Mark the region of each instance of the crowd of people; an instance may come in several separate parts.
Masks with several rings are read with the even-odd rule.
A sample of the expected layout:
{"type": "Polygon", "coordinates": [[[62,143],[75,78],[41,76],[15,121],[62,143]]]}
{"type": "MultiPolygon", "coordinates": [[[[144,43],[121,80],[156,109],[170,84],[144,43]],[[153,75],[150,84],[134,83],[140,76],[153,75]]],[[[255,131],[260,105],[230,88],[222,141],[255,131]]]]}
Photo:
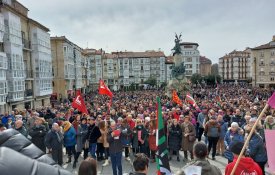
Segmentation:
{"type": "MultiPolygon", "coordinates": [[[[72,163],[74,169],[77,165],[81,153],[87,165],[80,165],[79,174],[83,175],[81,168],[85,169],[90,164],[97,164],[92,160],[104,161],[103,166],[111,164],[114,175],[122,175],[123,169],[122,165],[123,151],[125,160],[130,161],[130,154],[137,155],[145,155],[150,159],[151,163],[155,163],[157,150],[156,139],[156,96],[160,96],[164,121],[170,160],[175,156],[177,161],[192,162],[202,158],[205,162],[207,158],[215,160],[217,155],[227,158],[229,165],[235,164],[238,151],[234,150],[235,143],[243,143],[249,133],[259,114],[264,107],[268,98],[272,95],[273,89],[265,88],[250,88],[246,85],[219,85],[219,88],[208,87],[200,88],[193,88],[191,93],[196,102],[196,106],[185,103],[181,106],[173,102],[171,98],[167,96],[164,90],[156,90],[116,92],[110,105],[108,97],[91,92],[83,95],[88,109],[88,114],[82,113],[71,107],[70,102],[62,103],[58,105],[25,110],[14,109],[11,113],[7,112],[0,116],[0,131],[13,128],[22,134],[45,153],[50,153],[55,162],[60,165],[64,164],[63,159],[63,147],[66,147],[67,159],[66,163],[72,163]],[[180,156],[179,151],[184,152],[184,158],[180,156]],[[198,151],[208,148],[205,152],[198,151]]],[[[275,114],[273,109],[268,108],[253,134],[248,146],[245,157],[251,157],[243,161],[253,161],[260,169],[262,174],[265,174],[265,168],[267,161],[267,154],[265,146],[264,129],[274,130],[275,126],[274,118],[275,114]]],[[[222,174],[217,169],[212,168],[216,173],[211,174],[222,174]]],[[[179,94],[180,99],[185,95],[179,94]]]]}

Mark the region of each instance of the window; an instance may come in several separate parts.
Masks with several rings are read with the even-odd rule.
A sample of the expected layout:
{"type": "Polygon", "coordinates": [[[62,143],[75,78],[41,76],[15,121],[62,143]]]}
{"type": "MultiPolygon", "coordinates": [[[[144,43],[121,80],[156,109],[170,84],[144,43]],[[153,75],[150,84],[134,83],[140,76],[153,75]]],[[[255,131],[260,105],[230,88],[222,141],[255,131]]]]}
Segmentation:
{"type": "Polygon", "coordinates": [[[192,62],[192,58],[190,56],[188,59],[187,57],[187,62],[192,62]]]}
{"type": "Polygon", "coordinates": [[[271,76],[270,81],[274,81],[274,77],[272,77],[271,76]]]}
{"type": "Polygon", "coordinates": [[[275,50],[272,50],[271,52],[271,56],[275,56],[275,50]]]}

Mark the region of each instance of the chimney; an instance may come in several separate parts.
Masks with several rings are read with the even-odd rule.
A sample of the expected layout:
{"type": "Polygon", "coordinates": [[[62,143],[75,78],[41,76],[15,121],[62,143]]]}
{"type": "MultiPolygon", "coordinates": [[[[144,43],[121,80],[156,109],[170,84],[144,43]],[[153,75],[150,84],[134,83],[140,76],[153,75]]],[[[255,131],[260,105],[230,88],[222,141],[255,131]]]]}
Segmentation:
{"type": "Polygon", "coordinates": [[[273,35],[272,41],[274,41],[275,43],[275,35],[273,35]]]}

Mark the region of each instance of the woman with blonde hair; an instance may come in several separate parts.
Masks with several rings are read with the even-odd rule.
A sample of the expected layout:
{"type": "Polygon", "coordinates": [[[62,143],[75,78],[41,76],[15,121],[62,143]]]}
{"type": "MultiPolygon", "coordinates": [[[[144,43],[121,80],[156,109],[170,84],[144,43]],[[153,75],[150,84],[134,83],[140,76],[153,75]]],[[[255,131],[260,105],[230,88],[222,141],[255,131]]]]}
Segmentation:
{"type": "Polygon", "coordinates": [[[264,128],[270,130],[275,130],[275,124],[274,117],[270,115],[266,117],[264,124],[264,128]]]}

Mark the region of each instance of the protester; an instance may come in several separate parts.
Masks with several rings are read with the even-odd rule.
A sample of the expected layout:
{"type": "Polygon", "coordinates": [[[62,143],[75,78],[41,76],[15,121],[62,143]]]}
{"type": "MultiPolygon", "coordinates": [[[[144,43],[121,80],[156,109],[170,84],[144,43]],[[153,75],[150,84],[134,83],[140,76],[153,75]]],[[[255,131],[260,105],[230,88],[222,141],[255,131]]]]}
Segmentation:
{"type": "Polygon", "coordinates": [[[208,108],[204,107],[202,108],[202,112],[198,114],[198,120],[197,120],[199,124],[198,139],[198,141],[201,141],[201,138],[204,132],[204,126],[203,124],[207,115],[207,109],[208,108]]]}
{"type": "Polygon", "coordinates": [[[88,132],[86,136],[86,140],[90,141],[89,142],[89,150],[91,155],[95,160],[96,158],[96,154],[97,140],[101,135],[101,133],[98,127],[98,126],[95,125],[95,118],[91,117],[88,119],[89,123],[88,132]]]}
{"type": "Polygon", "coordinates": [[[128,124],[127,119],[123,119],[121,127],[120,126],[121,132],[121,137],[125,152],[125,159],[128,161],[130,161],[129,153],[130,153],[131,140],[132,132],[129,125],[128,124]]]}
{"type": "Polygon", "coordinates": [[[270,115],[266,117],[264,124],[264,128],[270,130],[275,130],[275,124],[274,117],[270,115]]]}
{"type": "MultiPolygon", "coordinates": [[[[250,140],[249,141],[248,151],[247,151],[249,156],[259,165],[262,170],[262,174],[264,175],[265,173],[265,165],[267,162],[267,154],[266,149],[264,144],[263,139],[255,130],[252,135],[250,140]]],[[[246,133],[248,134],[250,133],[253,126],[250,126],[246,128],[246,133]]]]}
{"type": "Polygon", "coordinates": [[[42,118],[36,118],[35,122],[34,127],[29,130],[29,134],[31,137],[31,139],[32,143],[42,150],[45,154],[46,152],[46,147],[44,141],[45,141],[45,137],[47,133],[47,130],[45,126],[41,124],[43,123],[43,122],[42,118]]]}
{"type": "Polygon", "coordinates": [[[110,129],[107,136],[107,139],[109,143],[109,151],[111,159],[113,174],[114,175],[122,175],[122,156],[123,146],[120,134],[121,134],[121,130],[116,127],[116,123],[113,121],[112,120],[110,127],[110,129]]]}
{"type": "Polygon", "coordinates": [[[138,153],[138,155],[137,153],[133,162],[133,165],[135,172],[132,172],[128,175],[146,175],[148,174],[149,164],[149,160],[146,155],[142,153],[138,153]]]}
{"type": "Polygon", "coordinates": [[[48,132],[45,139],[45,144],[51,154],[54,161],[60,165],[64,164],[63,163],[63,153],[62,149],[63,141],[63,135],[60,131],[60,126],[56,123],[54,123],[53,122],[51,131],[48,132]]]}
{"type": "Polygon", "coordinates": [[[20,133],[26,137],[28,137],[28,133],[26,129],[23,125],[23,121],[21,120],[17,120],[15,123],[15,129],[20,132],[20,133]]]}
{"type": "Polygon", "coordinates": [[[95,159],[88,157],[90,158],[84,159],[81,163],[79,167],[78,174],[79,175],[97,175],[97,163],[95,159]]]}
{"type": "Polygon", "coordinates": [[[181,169],[182,170],[178,172],[177,175],[185,175],[184,170],[186,168],[189,166],[199,166],[202,168],[201,173],[203,175],[222,175],[222,173],[219,168],[215,167],[217,166],[212,165],[208,162],[206,158],[208,154],[207,147],[204,143],[200,142],[199,142],[194,145],[193,153],[194,153],[195,160],[191,162],[187,165],[181,169]]]}
{"type": "Polygon", "coordinates": [[[244,140],[243,131],[240,127],[239,129],[238,123],[234,122],[231,125],[231,129],[230,127],[226,134],[224,139],[225,149],[226,147],[225,156],[228,160],[228,163],[232,162],[234,157],[233,158],[233,153],[231,152],[229,148],[230,148],[231,144],[235,142],[243,142],[244,140]]]}
{"type": "Polygon", "coordinates": [[[182,131],[180,125],[179,125],[177,120],[175,119],[173,119],[173,123],[172,124],[169,128],[168,145],[168,146],[170,150],[170,160],[172,160],[172,156],[174,151],[176,152],[177,157],[177,161],[180,161],[179,155],[179,151],[181,147],[182,139],[182,131]]]}
{"type": "Polygon", "coordinates": [[[151,160],[151,162],[154,163],[155,161],[155,155],[157,150],[156,139],[156,133],[157,129],[156,127],[156,123],[155,119],[151,120],[150,119],[149,128],[149,140],[148,138],[149,142],[150,154],[149,153],[151,160]]]}
{"type": "Polygon", "coordinates": [[[135,153],[146,153],[146,147],[145,149],[146,142],[148,135],[147,131],[142,122],[140,119],[137,119],[136,122],[136,126],[133,131],[133,145],[132,145],[135,150],[135,153]]]}
{"type": "Polygon", "coordinates": [[[211,116],[210,120],[206,123],[205,128],[205,132],[207,136],[208,140],[208,152],[209,154],[212,148],[212,160],[215,160],[217,144],[218,142],[221,130],[220,123],[219,125],[218,121],[217,121],[215,116],[211,116]]]}
{"type": "Polygon", "coordinates": [[[223,116],[222,115],[218,115],[217,122],[218,120],[218,125],[219,123],[221,130],[220,128],[220,132],[219,139],[217,145],[217,151],[216,155],[224,155],[225,147],[224,143],[224,139],[225,135],[228,130],[228,123],[227,123],[223,120],[223,116]]]}
{"type": "Polygon", "coordinates": [[[181,126],[182,134],[182,149],[184,152],[184,157],[187,162],[188,158],[188,150],[190,153],[190,157],[192,161],[193,158],[193,146],[196,139],[195,129],[194,125],[190,122],[190,118],[189,118],[188,114],[185,114],[184,122],[181,126]]]}
{"type": "Polygon", "coordinates": [[[89,148],[87,147],[85,147],[86,136],[88,131],[87,120],[86,118],[82,118],[80,122],[81,122],[78,126],[76,134],[76,155],[73,166],[75,167],[77,162],[78,162],[78,159],[83,149],[84,153],[83,158],[85,160],[88,156],[89,148]]]}
{"type": "MultiPolygon", "coordinates": [[[[235,175],[251,174],[256,175],[262,175],[262,171],[258,164],[254,162],[252,158],[248,157],[245,157],[243,154],[234,174],[235,175]]],[[[244,145],[244,143],[243,142],[235,141],[230,145],[230,151],[234,154],[234,158],[233,162],[229,163],[226,167],[225,171],[225,175],[230,175],[235,165],[239,155],[244,145]]]]}
{"type": "Polygon", "coordinates": [[[105,150],[104,147],[104,137],[103,135],[105,131],[106,125],[105,127],[106,122],[104,121],[100,121],[100,123],[98,125],[101,135],[97,140],[97,161],[100,161],[105,160],[104,157],[105,150]]]}

